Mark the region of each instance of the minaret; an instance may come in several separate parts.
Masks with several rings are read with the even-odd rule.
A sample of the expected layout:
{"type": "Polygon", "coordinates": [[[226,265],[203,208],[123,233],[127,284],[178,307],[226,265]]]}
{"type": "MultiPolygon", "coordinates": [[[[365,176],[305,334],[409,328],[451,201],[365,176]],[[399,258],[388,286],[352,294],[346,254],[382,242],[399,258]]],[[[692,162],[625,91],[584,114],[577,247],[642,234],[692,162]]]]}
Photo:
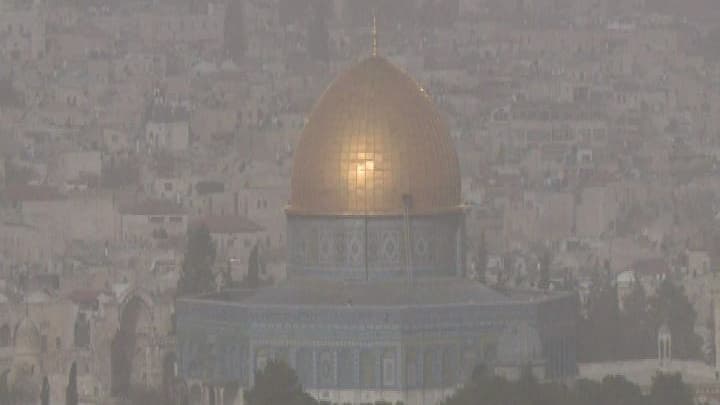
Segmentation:
{"type": "Polygon", "coordinates": [[[371,31],[372,37],[372,56],[375,57],[377,56],[377,34],[376,17],[375,12],[373,9],[372,23],[372,27],[371,31]]]}
{"type": "Polygon", "coordinates": [[[718,305],[720,301],[717,296],[716,292],[718,287],[714,287],[712,291],[712,296],[711,300],[712,304],[713,330],[714,343],[715,355],[714,364],[717,377],[720,372],[720,315],[720,309],[718,305]]]}

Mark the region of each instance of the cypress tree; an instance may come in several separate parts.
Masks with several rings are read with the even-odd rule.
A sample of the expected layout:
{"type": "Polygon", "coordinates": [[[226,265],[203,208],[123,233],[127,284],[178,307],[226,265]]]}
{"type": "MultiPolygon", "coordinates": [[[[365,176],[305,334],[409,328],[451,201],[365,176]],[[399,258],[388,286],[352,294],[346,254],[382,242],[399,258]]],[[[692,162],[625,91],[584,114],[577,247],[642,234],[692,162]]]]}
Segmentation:
{"type": "Polygon", "coordinates": [[[257,243],[256,243],[251,251],[248,261],[248,269],[246,283],[248,287],[253,288],[258,288],[260,281],[259,276],[260,270],[259,247],[257,243]]]}
{"type": "Polygon", "coordinates": [[[77,367],[76,362],[73,362],[70,370],[68,384],[66,390],[66,405],[78,405],[77,377],[77,367]]]}
{"type": "Polygon", "coordinates": [[[476,255],[476,274],[478,281],[484,284],[486,283],[487,263],[487,248],[486,243],[485,232],[483,231],[476,255]]]}
{"type": "Polygon", "coordinates": [[[216,256],[216,249],[207,227],[205,225],[188,230],[188,235],[181,275],[178,281],[178,295],[184,295],[197,294],[212,291],[214,286],[214,277],[212,271],[216,256]]]}
{"type": "Polygon", "coordinates": [[[47,376],[46,375],[43,379],[41,394],[41,404],[44,405],[49,405],[50,401],[50,390],[49,381],[47,376]]]}

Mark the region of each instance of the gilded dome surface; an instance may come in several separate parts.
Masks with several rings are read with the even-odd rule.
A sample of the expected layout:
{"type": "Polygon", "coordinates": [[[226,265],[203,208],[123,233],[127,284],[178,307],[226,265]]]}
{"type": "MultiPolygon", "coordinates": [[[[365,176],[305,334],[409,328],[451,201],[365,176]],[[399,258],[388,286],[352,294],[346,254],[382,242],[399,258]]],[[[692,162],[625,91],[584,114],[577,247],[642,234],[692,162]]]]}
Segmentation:
{"type": "Polygon", "coordinates": [[[446,125],[427,94],[414,80],[383,57],[372,56],[360,62],[338,76],[316,104],[303,131],[296,150],[292,179],[289,213],[316,215],[396,215],[404,212],[403,195],[411,196],[412,213],[433,213],[454,210],[460,206],[460,182],[458,158],[446,125]]]}

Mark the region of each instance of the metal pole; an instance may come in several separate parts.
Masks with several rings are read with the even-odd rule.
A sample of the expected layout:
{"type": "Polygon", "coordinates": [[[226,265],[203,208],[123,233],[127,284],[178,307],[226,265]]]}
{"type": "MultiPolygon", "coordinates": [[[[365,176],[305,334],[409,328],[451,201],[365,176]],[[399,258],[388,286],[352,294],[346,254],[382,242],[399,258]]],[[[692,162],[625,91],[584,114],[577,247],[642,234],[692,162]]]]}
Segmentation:
{"type": "Polygon", "coordinates": [[[367,204],[365,205],[364,226],[364,259],[365,273],[366,281],[369,281],[369,277],[368,254],[368,221],[367,208],[367,204]]]}
{"type": "Polygon", "coordinates": [[[412,196],[408,194],[403,194],[404,216],[405,233],[406,251],[406,262],[408,281],[411,282],[413,281],[412,267],[412,257],[411,234],[409,213],[412,203],[412,196]]]}

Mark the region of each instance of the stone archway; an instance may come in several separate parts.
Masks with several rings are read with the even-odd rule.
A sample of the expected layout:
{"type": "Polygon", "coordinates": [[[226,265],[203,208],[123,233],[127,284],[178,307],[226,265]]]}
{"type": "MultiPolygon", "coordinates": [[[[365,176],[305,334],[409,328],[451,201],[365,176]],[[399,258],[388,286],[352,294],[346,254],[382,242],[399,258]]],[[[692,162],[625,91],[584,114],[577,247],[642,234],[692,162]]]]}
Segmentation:
{"type": "Polygon", "coordinates": [[[112,370],[111,383],[112,395],[127,396],[135,389],[145,390],[157,386],[154,376],[154,370],[161,364],[154,364],[155,357],[155,331],[153,325],[152,303],[145,294],[130,294],[121,306],[119,328],[112,342],[111,365],[112,370]]]}

